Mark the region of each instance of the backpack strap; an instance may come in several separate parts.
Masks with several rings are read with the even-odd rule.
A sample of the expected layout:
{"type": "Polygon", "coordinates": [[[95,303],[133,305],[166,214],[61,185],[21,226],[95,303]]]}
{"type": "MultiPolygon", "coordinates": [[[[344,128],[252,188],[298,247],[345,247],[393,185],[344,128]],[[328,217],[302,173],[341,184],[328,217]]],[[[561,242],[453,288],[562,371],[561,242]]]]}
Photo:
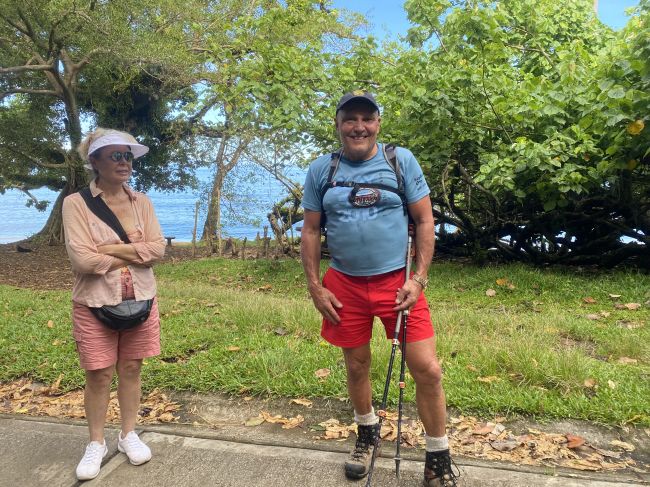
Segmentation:
{"type": "Polygon", "coordinates": [[[401,174],[400,166],[397,157],[395,144],[390,143],[388,144],[382,144],[382,151],[385,159],[396,174],[397,188],[377,183],[369,183],[341,182],[333,181],[333,177],[338,169],[343,153],[343,149],[332,153],[328,176],[325,184],[321,189],[321,230],[325,230],[326,218],[325,212],[322,210],[325,193],[332,187],[347,187],[354,188],[350,196],[353,198],[361,187],[368,188],[375,188],[395,193],[401,198],[404,214],[408,214],[404,180],[401,174]]]}
{"type": "Polygon", "coordinates": [[[399,163],[397,159],[396,148],[395,144],[390,143],[382,145],[382,149],[386,160],[395,172],[397,180],[398,188],[399,193],[404,194],[405,192],[405,185],[403,177],[401,175],[401,171],[399,163]]]}
{"type": "Polygon", "coordinates": [[[322,210],[323,206],[323,201],[325,194],[333,185],[332,180],[339,166],[339,164],[343,154],[343,148],[331,154],[331,158],[328,176],[325,185],[321,189],[320,195],[321,211],[321,220],[320,224],[321,228],[321,232],[325,230],[326,218],[325,212],[322,210]]]}
{"type": "Polygon", "coordinates": [[[88,208],[99,218],[118,234],[119,238],[125,243],[131,243],[124,229],[116,216],[100,196],[93,197],[89,187],[85,187],[80,190],[79,193],[84,200],[88,208]]]}

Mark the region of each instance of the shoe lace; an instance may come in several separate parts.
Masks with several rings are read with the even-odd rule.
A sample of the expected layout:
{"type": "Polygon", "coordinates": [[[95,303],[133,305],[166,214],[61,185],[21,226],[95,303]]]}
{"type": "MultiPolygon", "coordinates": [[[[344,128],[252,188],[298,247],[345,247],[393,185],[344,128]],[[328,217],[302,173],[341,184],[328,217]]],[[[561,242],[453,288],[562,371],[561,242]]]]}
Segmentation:
{"type": "Polygon", "coordinates": [[[103,445],[96,444],[91,442],[86,448],[85,454],[82,459],[82,464],[91,464],[96,462],[101,455],[103,449],[103,445]]]}
{"type": "Polygon", "coordinates": [[[362,459],[364,455],[368,452],[370,446],[374,445],[376,438],[375,434],[376,426],[374,425],[369,427],[367,426],[358,426],[358,434],[354,449],[351,454],[351,455],[354,460],[358,460],[362,459]]]}
{"type": "Polygon", "coordinates": [[[129,434],[122,440],[126,440],[126,442],[128,446],[128,448],[133,449],[137,449],[141,448],[141,442],[139,438],[136,434],[129,434]]]}
{"type": "Polygon", "coordinates": [[[456,481],[460,476],[460,470],[451,458],[449,454],[442,455],[432,455],[427,458],[426,466],[434,472],[436,478],[440,480],[443,487],[457,487],[456,481]]]}

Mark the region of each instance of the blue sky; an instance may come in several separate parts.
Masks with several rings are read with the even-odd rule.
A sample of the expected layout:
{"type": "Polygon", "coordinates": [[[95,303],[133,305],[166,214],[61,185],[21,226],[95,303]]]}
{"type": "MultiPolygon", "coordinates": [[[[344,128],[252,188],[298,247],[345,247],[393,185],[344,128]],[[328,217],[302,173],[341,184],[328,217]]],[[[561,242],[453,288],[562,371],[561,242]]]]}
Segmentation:
{"type": "MultiPolygon", "coordinates": [[[[356,0],[352,1],[334,0],[332,4],[336,7],[363,13],[371,23],[369,32],[381,38],[388,37],[394,37],[399,34],[406,34],[409,24],[403,6],[403,0],[356,0]]],[[[599,0],[599,17],[602,22],[616,29],[623,27],[628,19],[625,14],[625,9],[638,5],[638,0],[599,0]]]]}

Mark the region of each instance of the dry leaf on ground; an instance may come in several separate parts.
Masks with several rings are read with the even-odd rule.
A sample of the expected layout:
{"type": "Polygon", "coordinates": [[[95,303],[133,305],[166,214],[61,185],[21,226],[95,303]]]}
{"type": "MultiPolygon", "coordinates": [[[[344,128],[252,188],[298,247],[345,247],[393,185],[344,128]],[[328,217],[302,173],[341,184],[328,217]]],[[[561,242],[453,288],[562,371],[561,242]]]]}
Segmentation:
{"type": "Polygon", "coordinates": [[[310,400],[302,398],[298,398],[296,399],[292,399],[291,402],[292,403],[304,406],[310,408],[311,408],[313,403],[310,400]]]}
{"type": "Polygon", "coordinates": [[[567,448],[572,449],[578,448],[579,447],[585,444],[585,439],[579,436],[568,434],[566,436],[567,444],[567,448]]]}
{"type": "Polygon", "coordinates": [[[330,374],[331,373],[330,369],[326,368],[323,368],[319,369],[314,372],[315,376],[319,378],[319,379],[323,379],[327,378],[330,374]]]}
{"type": "Polygon", "coordinates": [[[628,452],[632,452],[636,449],[635,446],[629,443],[617,440],[612,440],[610,443],[611,445],[622,449],[628,452]]]}
{"type": "Polygon", "coordinates": [[[488,289],[485,293],[487,297],[492,297],[496,296],[496,291],[493,289],[488,289]]]}
{"type": "Polygon", "coordinates": [[[617,362],[621,364],[626,364],[624,365],[633,364],[637,364],[638,362],[638,360],[633,358],[625,357],[620,357],[617,362]]]}

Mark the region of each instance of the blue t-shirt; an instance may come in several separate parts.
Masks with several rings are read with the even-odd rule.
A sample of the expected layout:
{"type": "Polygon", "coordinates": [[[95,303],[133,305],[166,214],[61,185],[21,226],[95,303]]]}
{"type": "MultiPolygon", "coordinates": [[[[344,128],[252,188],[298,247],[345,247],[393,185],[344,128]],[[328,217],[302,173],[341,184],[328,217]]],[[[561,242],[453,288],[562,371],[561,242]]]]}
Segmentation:
{"type": "MultiPolygon", "coordinates": [[[[331,153],[320,157],[311,163],[305,181],[302,205],[306,210],[325,212],[327,219],[327,239],[331,257],[331,267],[345,274],[355,276],[372,276],[403,268],[405,264],[408,217],[404,212],[401,198],[394,192],[377,189],[363,189],[358,192],[354,205],[349,198],[353,188],[332,186],[325,194],[321,209],[321,191],[326,184],[331,162],[331,153]]],[[[377,154],[368,161],[352,161],[342,158],[332,180],[337,182],[376,183],[388,185],[397,189],[397,181],[395,172],[383,155],[382,144],[378,144],[377,154]]],[[[408,149],[397,147],[396,152],[401,174],[404,179],[406,200],[408,204],[416,202],[429,194],[429,189],[417,160],[408,149]]]]}

